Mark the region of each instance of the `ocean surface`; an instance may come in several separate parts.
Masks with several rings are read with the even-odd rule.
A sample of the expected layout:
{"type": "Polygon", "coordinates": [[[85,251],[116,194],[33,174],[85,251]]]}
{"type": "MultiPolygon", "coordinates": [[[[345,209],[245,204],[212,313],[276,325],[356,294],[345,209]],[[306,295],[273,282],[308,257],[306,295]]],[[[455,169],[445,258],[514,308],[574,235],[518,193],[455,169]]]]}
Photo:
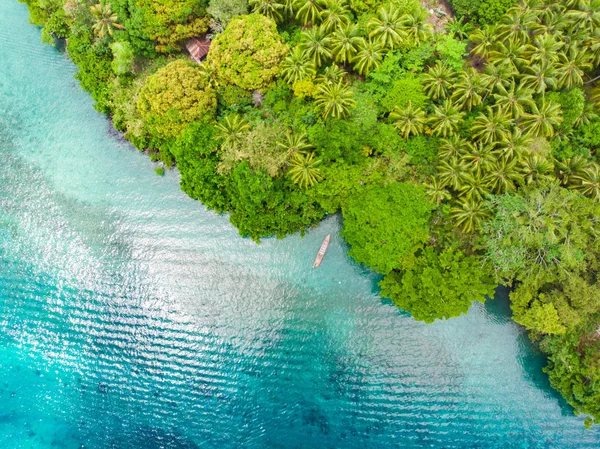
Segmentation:
{"type": "Polygon", "coordinates": [[[377,277],[346,257],[347,246],[339,236],[340,217],[331,217],[303,238],[266,239],[259,245],[240,237],[225,217],[208,211],[179,191],[177,173],[156,176],[151,161],[114,135],[106,118],[94,111],[91,100],[74,79],[75,68],[63,53],[41,43],[39,30],[29,24],[26,8],[15,0],[0,1],[0,449],[52,449],[409,448],[600,448],[600,431],[585,431],[582,422],[548,385],[543,357],[532,348],[522,330],[511,321],[505,291],[485,305],[474,306],[467,317],[423,326],[377,296],[377,277]],[[320,269],[310,267],[321,241],[330,232],[333,241],[320,269]]]}

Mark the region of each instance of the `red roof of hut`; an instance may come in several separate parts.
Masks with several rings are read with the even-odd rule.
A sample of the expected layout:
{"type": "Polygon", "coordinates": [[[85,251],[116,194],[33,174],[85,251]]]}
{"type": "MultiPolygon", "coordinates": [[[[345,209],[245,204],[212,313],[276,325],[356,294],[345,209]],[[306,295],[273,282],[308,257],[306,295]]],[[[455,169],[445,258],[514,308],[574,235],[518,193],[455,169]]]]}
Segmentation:
{"type": "Polygon", "coordinates": [[[205,37],[201,39],[197,38],[193,38],[188,41],[185,45],[192,58],[198,63],[206,56],[209,50],[211,42],[208,38],[205,37]]]}

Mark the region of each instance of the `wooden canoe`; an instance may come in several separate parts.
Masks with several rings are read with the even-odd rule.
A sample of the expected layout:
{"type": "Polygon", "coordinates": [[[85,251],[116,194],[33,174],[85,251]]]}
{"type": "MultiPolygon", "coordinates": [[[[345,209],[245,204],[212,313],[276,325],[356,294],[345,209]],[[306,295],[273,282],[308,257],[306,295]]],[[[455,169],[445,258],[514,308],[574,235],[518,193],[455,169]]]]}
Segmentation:
{"type": "Polygon", "coordinates": [[[319,267],[320,264],[324,256],[329,244],[330,240],[330,235],[327,235],[322,244],[316,257],[313,267],[319,267]]]}

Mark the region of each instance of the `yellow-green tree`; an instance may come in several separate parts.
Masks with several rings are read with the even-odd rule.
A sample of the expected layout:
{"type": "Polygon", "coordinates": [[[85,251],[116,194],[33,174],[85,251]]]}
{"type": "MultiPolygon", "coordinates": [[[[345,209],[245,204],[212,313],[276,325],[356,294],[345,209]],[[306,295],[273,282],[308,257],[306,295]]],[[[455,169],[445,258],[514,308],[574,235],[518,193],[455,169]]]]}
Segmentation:
{"type": "Polygon", "coordinates": [[[267,87],[280,72],[280,62],[289,49],[281,40],[274,21],[264,16],[255,13],[235,18],[230,22],[225,31],[214,39],[207,60],[217,71],[219,77],[226,82],[248,90],[261,89],[267,87]]]}
{"type": "Polygon", "coordinates": [[[179,135],[188,123],[213,115],[216,107],[216,94],[206,78],[198,68],[183,60],[177,60],[164,67],[148,78],[141,90],[137,104],[137,108],[148,126],[157,137],[169,137],[179,135]]]}

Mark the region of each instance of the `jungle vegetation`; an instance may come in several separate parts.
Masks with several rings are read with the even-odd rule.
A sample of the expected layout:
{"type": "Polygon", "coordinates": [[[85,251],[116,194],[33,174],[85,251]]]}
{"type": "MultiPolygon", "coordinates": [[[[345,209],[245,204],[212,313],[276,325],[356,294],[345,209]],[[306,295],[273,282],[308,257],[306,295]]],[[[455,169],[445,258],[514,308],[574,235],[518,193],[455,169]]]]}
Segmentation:
{"type": "Polygon", "coordinates": [[[33,23],[42,27],[43,40],[68,39],[67,52],[79,69],[77,76],[100,110],[110,115],[116,129],[166,167],[178,166],[183,191],[217,212],[227,212],[242,235],[255,239],[306,231],[326,215],[341,212],[352,258],[382,274],[381,293],[419,320],[429,322],[466,313],[472,301],[483,301],[499,283],[510,287],[513,317],[548,356],[547,372],[553,385],[590,425],[600,420],[600,164],[600,85],[600,0],[450,0],[455,16],[435,29],[419,0],[22,0],[29,6],[33,23]],[[184,48],[186,40],[207,34],[213,41],[205,63],[191,62],[184,48]]]}

